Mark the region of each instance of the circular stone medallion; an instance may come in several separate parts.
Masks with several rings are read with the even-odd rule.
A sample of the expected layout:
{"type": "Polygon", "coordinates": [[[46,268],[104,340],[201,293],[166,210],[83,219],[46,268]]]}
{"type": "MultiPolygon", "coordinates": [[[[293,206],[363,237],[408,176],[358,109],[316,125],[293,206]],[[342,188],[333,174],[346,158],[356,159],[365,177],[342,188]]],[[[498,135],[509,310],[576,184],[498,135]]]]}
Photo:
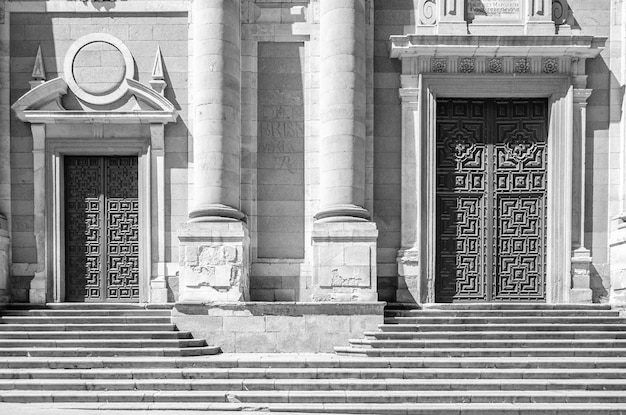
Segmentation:
{"type": "Polygon", "coordinates": [[[121,98],[128,90],[126,79],[131,79],[134,75],[134,61],[130,52],[122,41],[108,34],[97,33],[84,36],[75,41],[70,48],[66,56],[64,68],[66,81],[69,87],[79,99],[92,104],[101,105],[111,104],[121,98]]]}

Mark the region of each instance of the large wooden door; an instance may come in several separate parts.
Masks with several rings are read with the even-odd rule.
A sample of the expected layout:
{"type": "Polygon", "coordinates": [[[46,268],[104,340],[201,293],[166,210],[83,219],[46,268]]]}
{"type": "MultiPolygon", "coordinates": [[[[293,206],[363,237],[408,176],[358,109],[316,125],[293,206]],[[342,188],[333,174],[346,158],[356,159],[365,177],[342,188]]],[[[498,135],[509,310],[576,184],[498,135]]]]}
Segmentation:
{"type": "Polygon", "coordinates": [[[66,301],[101,302],[139,302],[139,240],[138,157],[73,157],[66,156],[64,160],[65,200],[65,243],[66,301]]]}
{"type": "Polygon", "coordinates": [[[513,100],[487,99],[440,99],[437,103],[437,156],[436,189],[437,198],[436,298],[437,302],[466,301],[545,301],[546,260],[547,144],[547,99],[517,99],[513,100]]]}

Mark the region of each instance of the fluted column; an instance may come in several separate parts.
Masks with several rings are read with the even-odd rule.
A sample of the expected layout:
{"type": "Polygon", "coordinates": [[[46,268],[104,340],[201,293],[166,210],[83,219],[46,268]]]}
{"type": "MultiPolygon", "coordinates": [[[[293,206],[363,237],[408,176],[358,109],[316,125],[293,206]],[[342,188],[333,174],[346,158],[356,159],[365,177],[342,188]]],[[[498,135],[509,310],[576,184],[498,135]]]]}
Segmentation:
{"type": "Polygon", "coordinates": [[[322,0],[320,22],[320,54],[321,58],[320,77],[320,197],[321,207],[315,219],[334,220],[362,220],[369,217],[369,213],[363,208],[365,195],[365,156],[366,84],[366,25],[364,0],[322,0]]]}
{"type": "Polygon", "coordinates": [[[241,219],[244,215],[239,211],[240,199],[240,120],[241,111],[240,30],[240,1],[226,0],[194,0],[192,7],[192,23],[193,45],[192,73],[193,143],[194,187],[193,206],[189,216],[191,222],[227,219],[241,219]]]}

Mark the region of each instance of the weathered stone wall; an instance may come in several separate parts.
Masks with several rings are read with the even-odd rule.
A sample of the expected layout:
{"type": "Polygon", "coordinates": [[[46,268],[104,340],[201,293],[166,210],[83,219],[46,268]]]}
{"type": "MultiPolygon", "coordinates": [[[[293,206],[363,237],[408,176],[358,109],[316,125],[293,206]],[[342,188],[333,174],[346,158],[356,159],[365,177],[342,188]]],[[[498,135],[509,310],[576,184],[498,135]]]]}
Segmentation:
{"type": "Polygon", "coordinates": [[[347,345],[350,338],[361,338],[364,331],[377,330],[377,325],[383,323],[383,302],[363,303],[335,303],[331,304],[282,302],[270,303],[259,302],[243,304],[177,305],[172,311],[172,321],[180,330],[191,331],[195,338],[204,338],[211,345],[218,345],[225,352],[332,352],[334,346],[347,345]]]}
{"type": "Polygon", "coordinates": [[[378,285],[379,299],[385,301],[394,300],[397,282],[397,265],[396,260],[397,252],[400,247],[401,177],[401,138],[402,130],[401,107],[399,96],[401,65],[399,60],[389,58],[388,42],[391,35],[404,34],[404,26],[412,23],[413,0],[387,0],[375,2],[374,27],[374,176],[374,217],[379,231],[377,255],[378,265],[378,285]]]}
{"type": "MultiPolygon", "coordinates": [[[[176,123],[165,126],[166,227],[167,234],[166,261],[177,262],[178,242],[174,232],[180,222],[186,221],[188,210],[188,133],[187,128],[188,94],[188,19],[186,13],[44,13],[26,12],[10,14],[10,42],[11,48],[10,77],[11,83],[10,100],[11,104],[28,91],[38,46],[41,46],[48,81],[61,75],[66,52],[72,43],[81,36],[92,33],[107,33],[119,38],[128,46],[135,60],[137,71],[137,80],[146,84],[150,81],[157,48],[161,48],[167,86],[166,97],[176,106],[180,116],[176,123]]],[[[16,119],[15,114],[11,111],[10,127],[11,131],[10,151],[11,167],[11,204],[12,274],[16,300],[25,301],[24,288],[28,283],[19,279],[29,280],[33,275],[37,261],[33,228],[34,223],[32,134],[28,125],[16,119]]],[[[71,96],[64,101],[67,106],[72,107],[71,96]]],[[[172,266],[169,275],[173,275],[176,271],[172,266]]],[[[103,64],[94,60],[93,65],[103,64]]],[[[99,85],[106,88],[106,84],[99,85]]]]}
{"type": "MultiPolygon", "coordinates": [[[[620,59],[620,53],[611,46],[616,42],[621,43],[621,39],[611,39],[611,26],[616,20],[611,17],[612,0],[567,0],[573,13],[570,22],[575,22],[574,28],[579,28],[585,36],[596,36],[609,38],[599,58],[587,61],[588,87],[594,91],[587,101],[586,178],[585,231],[585,246],[590,249],[593,260],[591,268],[591,285],[594,301],[598,302],[601,298],[606,299],[610,285],[609,276],[609,254],[608,247],[610,218],[619,213],[615,206],[610,206],[613,192],[609,192],[609,174],[611,153],[615,148],[611,149],[610,140],[610,123],[619,115],[621,103],[615,101],[616,95],[611,93],[612,74],[610,68],[613,62],[620,59]]],[[[574,206],[574,215],[579,210],[574,206]]]]}

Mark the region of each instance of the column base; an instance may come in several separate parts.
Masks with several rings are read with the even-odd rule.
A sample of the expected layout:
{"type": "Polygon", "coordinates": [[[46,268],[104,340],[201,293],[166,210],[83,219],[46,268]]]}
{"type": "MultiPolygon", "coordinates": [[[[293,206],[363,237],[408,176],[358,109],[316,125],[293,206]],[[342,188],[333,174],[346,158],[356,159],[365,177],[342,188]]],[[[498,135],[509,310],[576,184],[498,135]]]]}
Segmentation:
{"type": "Polygon", "coordinates": [[[575,303],[592,303],[592,291],[590,287],[590,267],[592,262],[592,258],[590,255],[590,251],[583,247],[582,247],[574,251],[574,255],[571,260],[572,276],[572,285],[570,293],[570,302],[575,303]]]}
{"type": "Polygon", "coordinates": [[[365,209],[359,206],[350,204],[337,204],[323,207],[315,216],[316,221],[321,222],[343,222],[366,221],[370,218],[369,212],[365,209]]]}
{"type": "Polygon", "coordinates": [[[357,301],[377,301],[378,296],[377,289],[376,252],[378,232],[375,223],[367,221],[335,222],[316,221],[313,227],[313,271],[311,301],[332,301],[336,302],[357,301]]]}
{"type": "Polygon", "coordinates": [[[34,304],[45,304],[47,301],[47,294],[46,290],[47,286],[46,276],[45,272],[41,271],[39,272],[35,272],[35,275],[30,284],[29,295],[29,303],[34,304]]]}
{"type": "Polygon", "coordinates": [[[165,276],[160,276],[150,281],[150,303],[167,303],[168,301],[167,286],[167,282],[165,276]]]}
{"type": "Polygon", "coordinates": [[[396,301],[402,303],[420,303],[422,290],[421,283],[419,265],[419,252],[416,248],[400,249],[396,260],[398,264],[398,287],[396,293],[396,301]]]}
{"type": "Polygon", "coordinates": [[[189,213],[189,223],[204,222],[230,222],[244,220],[245,216],[242,212],[230,206],[219,204],[208,204],[199,206],[189,213]]]}
{"type": "Polygon", "coordinates": [[[178,302],[205,303],[227,301],[249,301],[249,270],[250,266],[249,255],[250,240],[246,224],[239,221],[228,222],[214,221],[205,221],[185,224],[178,230],[180,269],[179,296],[178,302]]]}

